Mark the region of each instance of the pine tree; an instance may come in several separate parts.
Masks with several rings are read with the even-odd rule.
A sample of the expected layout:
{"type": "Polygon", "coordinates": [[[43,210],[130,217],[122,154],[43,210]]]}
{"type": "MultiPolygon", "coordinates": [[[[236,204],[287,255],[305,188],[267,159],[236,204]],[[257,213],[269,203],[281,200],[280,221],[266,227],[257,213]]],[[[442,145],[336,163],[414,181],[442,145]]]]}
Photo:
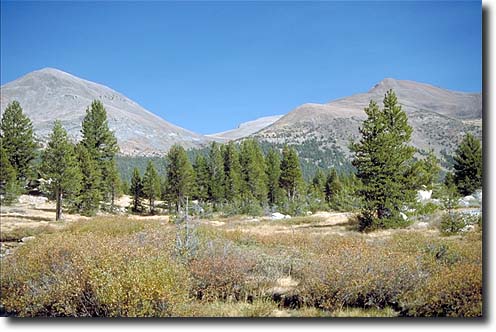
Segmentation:
{"type": "Polygon", "coordinates": [[[418,188],[419,186],[423,186],[428,190],[432,190],[435,183],[439,181],[440,168],[439,161],[435,155],[433,150],[430,150],[426,158],[415,163],[414,167],[412,167],[412,173],[410,177],[413,181],[414,188],[418,188]]]}
{"type": "Polygon", "coordinates": [[[286,194],[289,201],[293,202],[301,190],[301,188],[303,181],[301,169],[297,153],[295,149],[291,148],[286,145],[283,149],[281,165],[281,173],[279,182],[281,188],[283,188],[286,194]]]}
{"type": "Polygon", "coordinates": [[[323,171],[319,168],[316,172],[312,180],[312,191],[316,194],[317,198],[324,200],[325,199],[326,187],[326,183],[327,179],[323,171]]]}
{"type": "Polygon", "coordinates": [[[219,146],[217,143],[213,142],[210,147],[208,159],[208,163],[210,179],[209,184],[209,198],[215,205],[224,201],[225,195],[224,186],[225,180],[224,169],[224,165],[221,151],[219,146]]]}
{"type": "Polygon", "coordinates": [[[168,160],[167,174],[169,191],[171,203],[175,204],[176,211],[180,211],[185,202],[185,198],[191,194],[191,191],[194,180],[193,175],[194,175],[193,170],[185,150],[180,145],[173,145],[169,151],[167,156],[168,160]]]}
{"type": "Polygon", "coordinates": [[[265,161],[262,150],[257,142],[253,139],[247,139],[242,142],[240,152],[240,159],[242,179],[243,179],[242,186],[243,197],[246,203],[250,202],[254,199],[262,204],[266,203],[268,190],[267,185],[267,175],[265,169],[265,161]]]}
{"type": "Polygon", "coordinates": [[[25,184],[28,179],[32,176],[32,162],[36,156],[36,145],[31,120],[24,114],[19,102],[15,101],[8,104],[2,116],[0,124],[0,137],[8,159],[10,164],[15,170],[17,178],[21,183],[25,184]]]}
{"type": "Polygon", "coordinates": [[[153,214],[155,208],[154,203],[157,198],[160,197],[160,186],[161,188],[160,178],[151,160],[149,160],[144,176],[143,181],[143,189],[144,197],[148,199],[149,203],[150,213],[153,214]]]}
{"type": "Polygon", "coordinates": [[[44,178],[48,180],[48,188],[56,199],[56,221],[61,220],[62,210],[62,201],[64,197],[70,197],[76,194],[80,190],[82,176],[77,161],[73,144],[69,141],[66,130],[62,126],[61,121],[56,121],[49,139],[47,147],[42,156],[42,164],[41,171],[44,178]]]}
{"type": "Polygon", "coordinates": [[[80,213],[84,215],[93,215],[98,209],[100,204],[101,196],[100,187],[101,189],[100,181],[101,177],[100,170],[96,162],[86,147],[80,142],[76,147],[76,153],[80,171],[82,175],[81,188],[77,196],[77,201],[76,205],[80,213]]]}
{"type": "Polygon", "coordinates": [[[279,180],[281,171],[280,168],[281,161],[279,155],[274,149],[270,149],[267,154],[265,159],[266,163],[266,167],[268,190],[268,202],[272,207],[278,204],[281,194],[281,190],[279,186],[279,180]]]}
{"type": "Polygon", "coordinates": [[[371,101],[365,112],[368,117],[360,128],[361,138],[359,142],[352,144],[351,148],[355,155],[352,165],[357,168],[357,176],[361,181],[361,188],[358,192],[364,201],[361,217],[361,230],[367,229],[399,226],[405,224],[400,216],[401,208],[413,200],[415,196],[415,190],[410,185],[412,180],[408,178],[413,162],[414,148],[408,145],[413,129],[408,125],[407,116],[402,110],[393,91],[389,90],[386,94],[383,102],[385,107],[381,111],[375,102],[371,101]]]}
{"type": "Polygon", "coordinates": [[[15,169],[12,166],[7,156],[7,153],[3,145],[2,139],[0,137],[0,204],[9,204],[16,200],[20,190],[17,182],[16,173],[15,169]]]}
{"type": "Polygon", "coordinates": [[[195,179],[194,198],[200,200],[198,201],[204,202],[208,199],[209,183],[210,181],[209,170],[206,158],[202,154],[198,154],[195,160],[194,167],[195,179]]]}
{"type": "Polygon", "coordinates": [[[225,195],[227,201],[235,202],[240,199],[241,183],[241,168],[239,158],[239,153],[236,147],[232,141],[226,145],[224,145],[222,151],[224,163],[225,195]]]}
{"type": "Polygon", "coordinates": [[[469,195],[477,189],[482,188],[482,176],[483,172],[482,151],[481,143],[472,134],[468,133],[464,137],[462,141],[455,152],[454,161],[455,161],[454,168],[454,180],[460,194],[465,195],[469,195]]]}
{"type": "Polygon", "coordinates": [[[110,190],[112,178],[109,173],[114,171],[109,167],[114,160],[116,154],[119,150],[114,133],[108,128],[107,113],[101,101],[94,100],[89,108],[87,108],[85,117],[82,123],[82,137],[81,144],[84,145],[95,162],[99,170],[100,177],[98,180],[100,184],[100,195],[107,201],[111,200],[112,195],[110,190]]]}
{"type": "Polygon", "coordinates": [[[325,198],[328,203],[333,209],[337,209],[339,206],[339,196],[343,187],[343,186],[335,169],[333,167],[329,173],[325,183],[325,198]]]}
{"type": "Polygon", "coordinates": [[[131,207],[132,212],[136,213],[140,213],[141,212],[143,208],[142,204],[141,199],[143,195],[143,185],[139,170],[135,167],[133,170],[132,178],[131,179],[130,190],[129,192],[132,198],[131,207]]]}

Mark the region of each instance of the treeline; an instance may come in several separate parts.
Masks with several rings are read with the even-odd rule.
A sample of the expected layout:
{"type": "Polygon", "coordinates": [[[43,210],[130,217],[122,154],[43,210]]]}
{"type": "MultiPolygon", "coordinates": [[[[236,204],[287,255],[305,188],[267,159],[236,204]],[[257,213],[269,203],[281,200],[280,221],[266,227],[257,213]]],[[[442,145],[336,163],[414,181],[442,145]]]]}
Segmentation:
{"type": "Polygon", "coordinates": [[[179,145],[172,146],[165,159],[165,170],[161,174],[156,168],[156,161],[149,160],[143,176],[137,167],[133,171],[129,191],[132,196],[132,211],[137,212],[145,212],[154,213],[156,200],[166,201],[168,210],[181,211],[188,201],[193,202],[192,206],[200,209],[227,214],[243,214],[260,215],[276,211],[294,215],[321,209],[350,209],[357,200],[352,198],[357,179],[352,175],[339,174],[333,169],[326,172],[320,169],[310,183],[304,181],[298,156],[294,147],[284,146],[282,150],[270,149],[265,154],[260,144],[255,139],[246,139],[239,143],[231,142],[227,144],[212,143],[208,148],[194,154],[192,163],[187,152],[179,145]],[[145,211],[143,200],[148,200],[149,210],[145,211]]]}

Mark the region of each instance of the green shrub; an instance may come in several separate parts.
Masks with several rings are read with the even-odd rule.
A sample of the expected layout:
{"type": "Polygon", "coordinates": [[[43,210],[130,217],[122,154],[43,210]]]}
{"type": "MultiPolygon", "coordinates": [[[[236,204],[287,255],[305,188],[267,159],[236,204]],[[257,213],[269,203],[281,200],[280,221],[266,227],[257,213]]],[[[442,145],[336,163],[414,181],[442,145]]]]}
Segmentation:
{"type": "Polygon", "coordinates": [[[6,310],[21,316],[83,316],[132,317],[151,316],[156,317],[180,315],[188,298],[190,286],[188,271],[170,259],[170,253],[157,246],[145,245],[136,234],[115,236],[106,234],[101,230],[106,229],[111,233],[115,232],[115,226],[94,224],[96,232],[90,231],[88,223],[81,227],[82,232],[73,227],[72,232],[62,232],[40,236],[21,247],[12,255],[5,258],[1,273],[2,279],[2,304],[6,310]]]}

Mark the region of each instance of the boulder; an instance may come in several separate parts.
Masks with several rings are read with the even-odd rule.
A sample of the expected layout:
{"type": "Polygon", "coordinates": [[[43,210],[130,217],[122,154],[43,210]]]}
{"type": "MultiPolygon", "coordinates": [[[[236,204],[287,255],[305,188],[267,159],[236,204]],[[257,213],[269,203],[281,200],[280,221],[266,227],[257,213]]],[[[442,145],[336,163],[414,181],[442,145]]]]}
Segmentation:
{"type": "Polygon", "coordinates": [[[422,202],[424,202],[430,200],[432,195],[432,190],[418,190],[417,193],[417,201],[422,202]]]}
{"type": "Polygon", "coordinates": [[[292,217],[291,216],[282,214],[278,212],[276,212],[271,214],[271,219],[274,220],[288,219],[292,217]]]}

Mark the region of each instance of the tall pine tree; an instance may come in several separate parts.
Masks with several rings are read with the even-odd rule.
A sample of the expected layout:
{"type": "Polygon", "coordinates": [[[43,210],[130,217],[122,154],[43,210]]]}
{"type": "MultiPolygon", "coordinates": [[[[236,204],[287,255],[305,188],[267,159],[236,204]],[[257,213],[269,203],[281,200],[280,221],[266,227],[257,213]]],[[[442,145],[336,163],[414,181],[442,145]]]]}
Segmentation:
{"type": "Polygon", "coordinates": [[[77,201],[76,205],[80,213],[84,215],[93,215],[98,209],[100,204],[101,196],[100,187],[101,189],[100,181],[101,177],[100,170],[95,160],[91,155],[87,148],[80,142],[76,147],[76,153],[79,166],[82,175],[81,188],[77,196],[77,201]]]}
{"type": "Polygon", "coordinates": [[[178,145],[173,145],[169,151],[167,156],[168,160],[167,173],[169,194],[171,203],[175,204],[176,211],[180,211],[185,204],[185,198],[190,195],[194,179],[193,177],[194,173],[185,150],[184,148],[178,145]]]}
{"type": "Polygon", "coordinates": [[[464,137],[462,141],[455,152],[454,161],[455,161],[454,168],[454,181],[460,194],[464,195],[468,195],[472,193],[477,189],[482,188],[483,163],[482,160],[482,148],[479,140],[476,139],[472,134],[468,133],[464,137]]]}
{"type": "Polygon", "coordinates": [[[111,190],[112,186],[109,182],[112,180],[110,172],[112,172],[111,165],[115,158],[116,153],[119,151],[116,138],[114,134],[109,128],[107,118],[107,113],[102,102],[98,100],[94,100],[89,108],[87,108],[86,113],[82,123],[82,138],[81,143],[88,151],[91,157],[95,162],[98,168],[100,177],[98,180],[100,185],[99,189],[101,197],[106,201],[110,201],[112,196],[111,190]]]}
{"type": "Polygon", "coordinates": [[[201,202],[205,202],[209,196],[209,186],[210,178],[208,165],[205,156],[199,153],[196,157],[194,164],[195,182],[193,197],[201,202]]]}
{"type": "Polygon", "coordinates": [[[149,200],[149,206],[150,212],[152,215],[155,211],[155,200],[160,197],[160,186],[161,188],[160,178],[158,174],[152,161],[149,160],[144,176],[143,181],[143,189],[144,197],[149,200]]]}
{"type": "Polygon", "coordinates": [[[357,168],[357,175],[362,184],[359,193],[364,201],[360,222],[361,230],[377,228],[397,227],[406,224],[400,216],[401,208],[411,202],[415,196],[415,188],[410,187],[411,181],[410,177],[415,149],[408,145],[413,129],[408,123],[407,115],[401,108],[393,91],[389,89],[384,98],[384,107],[381,111],[375,102],[371,101],[365,112],[368,116],[359,130],[362,137],[358,143],[352,144],[351,148],[355,155],[352,165],[357,168]]]}
{"type": "Polygon", "coordinates": [[[78,164],[75,153],[74,145],[68,139],[67,132],[62,126],[60,121],[56,121],[49,139],[47,147],[42,156],[42,163],[41,172],[44,178],[48,180],[48,187],[52,194],[56,200],[56,221],[60,220],[62,213],[62,202],[64,197],[70,198],[76,194],[80,188],[82,176],[78,164]]]}
{"type": "Polygon", "coordinates": [[[32,162],[36,156],[36,145],[31,120],[24,114],[19,102],[15,101],[8,104],[2,115],[0,126],[0,137],[8,159],[10,164],[14,168],[18,180],[24,185],[33,175],[33,167],[32,162]]]}
{"type": "Polygon", "coordinates": [[[283,149],[281,165],[281,173],[279,182],[282,189],[284,190],[289,201],[294,202],[294,201],[301,190],[302,185],[304,182],[302,177],[302,173],[297,153],[295,149],[291,148],[286,145],[283,149]]]}
{"type": "Polygon", "coordinates": [[[254,199],[262,204],[266,203],[268,190],[267,185],[267,175],[265,169],[265,161],[263,153],[257,141],[253,139],[246,139],[241,144],[240,154],[241,172],[243,181],[242,186],[243,197],[246,203],[250,202],[254,199]]]}
{"type": "Polygon", "coordinates": [[[232,141],[226,145],[224,145],[222,150],[224,163],[225,193],[226,200],[234,202],[238,201],[240,197],[241,185],[241,168],[239,160],[239,153],[236,147],[232,141]]]}
{"type": "Polygon", "coordinates": [[[142,205],[142,201],[141,201],[143,194],[143,185],[139,170],[135,167],[133,170],[130,187],[129,190],[129,195],[130,193],[132,199],[131,204],[131,208],[132,212],[138,213],[142,212],[143,207],[142,205]]]}
{"type": "Polygon", "coordinates": [[[224,185],[225,181],[224,164],[219,144],[213,142],[210,147],[208,158],[208,163],[210,179],[209,184],[209,199],[216,205],[223,202],[225,197],[224,185]]]}
{"type": "Polygon", "coordinates": [[[281,174],[280,167],[281,163],[279,153],[273,149],[270,149],[267,154],[265,159],[266,163],[267,182],[268,192],[268,201],[270,206],[272,207],[278,204],[281,196],[281,190],[279,184],[280,172],[281,174]]]}
{"type": "Polygon", "coordinates": [[[1,137],[0,139],[0,204],[9,204],[16,200],[20,190],[19,189],[15,170],[10,163],[8,158],[7,153],[3,145],[1,137]]]}

